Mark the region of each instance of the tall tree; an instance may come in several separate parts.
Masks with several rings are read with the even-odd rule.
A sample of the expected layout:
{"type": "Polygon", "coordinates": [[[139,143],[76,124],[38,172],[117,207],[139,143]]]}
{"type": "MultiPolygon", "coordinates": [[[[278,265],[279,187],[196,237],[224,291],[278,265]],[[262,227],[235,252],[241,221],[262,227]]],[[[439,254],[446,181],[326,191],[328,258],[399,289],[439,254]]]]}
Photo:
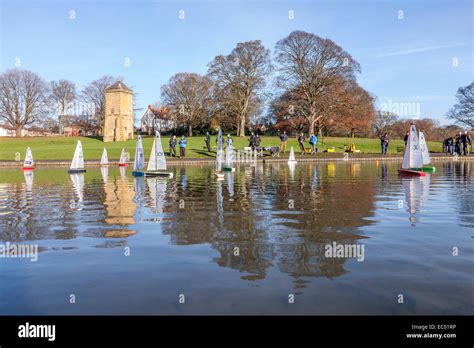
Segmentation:
{"type": "Polygon", "coordinates": [[[177,125],[186,126],[188,136],[192,136],[193,128],[204,122],[206,124],[209,120],[209,108],[211,101],[211,96],[212,82],[209,78],[193,73],[178,73],[171,77],[169,81],[166,85],[162,86],[161,93],[163,103],[169,110],[170,115],[177,125]]]}
{"type": "Polygon", "coordinates": [[[392,126],[398,121],[398,117],[396,114],[389,111],[378,110],[376,113],[376,116],[373,124],[374,132],[376,136],[380,136],[384,134],[385,132],[389,132],[392,126]]]}
{"type": "Polygon", "coordinates": [[[266,78],[270,73],[272,69],[269,50],[265,48],[259,40],[238,43],[229,55],[224,56],[222,55],[216,56],[214,60],[208,64],[208,76],[214,81],[214,97],[220,113],[225,116],[237,120],[237,132],[239,136],[245,136],[245,127],[251,115],[258,112],[263,95],[263,89],[266,84],[266,78]]]}
{"type": "Polygon", "coordinates": [[[50,85],[50,89],[51,93],[50,97],[53,103],[56,108],[58,115],[65,115],[73,102],[75,101],[77,96],[76,90],[76,86],[73,82],[66,80],[62,79],[58,81],[51,81],[50,85]]]}
{"type": "Polygon", "coordinates": [[[111,85],[116,81],[122,79],[108,75],[104,76],[91,82],[82,89],[81,96],[82,101],[89,104],[93,107],[94,111],[92,116],[95,120],[101,129],[103,129],[105,116],[105,89],[111,85]]]}
{"type": "Polygon", "coordinates": [[[360,66],[349,54],[331,40],[322,38],[314,34],[301,31],[294,31],[285,38],[277,42],[275,49],[276,53],[276,60],[279,65],[279,75],[277,79],[277,85],[285,90],[298,90],[301,114],[308,120],[310,132],[314,131],[315,125],[328,115],[337,101],[329,97],[334,94],[329,91],[330,87],[341,79],[348,80],[355,78],[355,72],[360,71],[360,66]]]}
{"type": "Polygon", "coordinates": [[[457,92],[456,96],[457,102],[453,107],[448,113],[448,118],[455,120],[458,124],[463,124],[470,127],[474,127],[474,81],[469,85],[464,87],[460,87],[457,92]]]}
{"type": "Polygon", "coordinates": [[[0,118],[16,130],[16,135],[21,137],[21,132],[25,127],[38,121],[41,117],[45,117],[47,113],[48,99],[48,84],[38,75],[28,70],[10,69],[0,75],[0,118]]]}

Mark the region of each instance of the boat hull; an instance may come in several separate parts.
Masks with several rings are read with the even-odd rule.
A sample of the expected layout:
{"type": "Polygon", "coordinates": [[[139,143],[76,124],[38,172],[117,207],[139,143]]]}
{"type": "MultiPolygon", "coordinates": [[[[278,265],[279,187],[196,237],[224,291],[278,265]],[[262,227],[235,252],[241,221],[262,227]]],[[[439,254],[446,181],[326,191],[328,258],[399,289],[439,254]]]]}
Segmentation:
{"type": "Polygon", "coordinates": [[[288,163],[289,164],[295,164],[298,162],[296,160],[292,161],[293,160],[289,160],[288,163]]]}
{"type": "Polygon", "coordinates": [[[147,177],[155,177],[159,176],[172,178],[173,177],[173,173],[169,172],[150,171],[145,171],[144,174],[147,177]]]}
{"type": "Polygon", "coordinates": [[[140,177],[145,175],[146,174],[142,171],[133,171],[132,174],[134,177],[140,177]]]}
{"type": "Polygon", "coordinates": [[[86,170],[84,169],[69,169],[68,172],[69,174],[82,173],[86,172],[86,170]]]}
{"type": "Polygon", "coordinates": [[[22,167],[22,170],[25,171],[33,170],[36,168],[34,167],[22,167]]]}
{"type": "Polygon", "coordinates": [[[225,167],[223,169],[224,172],[235,172],[235,168],[225,167]]]}
{"type": "Polygon", "coordinates": [[[427,165],[425,166],[421,169],[425,172],[435,172],[436,170],[436,168],[435,167],[430,165],[427,165]]]}
{"type": "Polygon", "coordinates": [[[422,176],[426,176],[426,173],[421,170],[421,167],[420,169],[416,168],[412,169],[405,169],[401,168],[398,170],[399,174],[404,175],[422,176]]]}
{"type": "Polygon", "coordinates": [[[119,163],[120,168],[121,167],[125,167],[127,165],[124,163],[119,163]]]}

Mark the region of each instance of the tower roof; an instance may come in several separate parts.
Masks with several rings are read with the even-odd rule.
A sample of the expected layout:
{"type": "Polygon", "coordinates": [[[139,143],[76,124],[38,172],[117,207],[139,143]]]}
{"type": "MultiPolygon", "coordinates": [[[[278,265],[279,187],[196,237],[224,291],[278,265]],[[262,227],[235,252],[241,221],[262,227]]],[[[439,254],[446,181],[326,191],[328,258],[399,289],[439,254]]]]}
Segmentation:
{"type": "Polygon", "coordinates": [[[132,92],[131,89],[126,86],[124,82],[120,81],[117,81],[111,85],[105,89],[108,90],[117,90],[115,89],[122,90],[132,92]]]}

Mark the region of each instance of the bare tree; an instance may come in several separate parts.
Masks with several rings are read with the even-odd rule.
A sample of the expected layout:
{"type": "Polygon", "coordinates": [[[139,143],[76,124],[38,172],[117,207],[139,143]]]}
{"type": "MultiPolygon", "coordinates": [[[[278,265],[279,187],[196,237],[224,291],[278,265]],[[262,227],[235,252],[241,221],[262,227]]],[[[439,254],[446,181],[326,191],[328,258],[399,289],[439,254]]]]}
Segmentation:
{"type": "Polygon", "coordinates": [[[122,79],[108,75],[104,76],[91,82],[83,88],[81,94],[81,98],[83,102],[91,104],[94,108],[94,114],[90,116],[94,117],[95,121],[100,127],[100,129],[103,129],[104,122],[105,116],[105,89],[111,85],[116,81],[122,79]]]}
{"type": "Polygon", "coordinates": [[[335,94],[327,92],[333,84],[338,82],[341,78],[345,80],[354,79],[355,72],[360,71],[360,66],[349,54],[331,40],[321,38],[314,34],[301,31],[294,31],[276,44],[276,60],[279,64],[279,75],[277,79],[277,85],[285,90],[299,91],[301,113],[308,120],[310,132],[314,130],[315,125],[334,107],[337,101],[327,97],[335,94]]]}
{"type": "Polygon", "coordinates": [[[28,70],[10,69],[0,75],[0,118],[16,130],[16,135],[21,137],[21,132],[23,128],[36,122],[41,118],[46,116],[48,103],[48,85],[40,76],[28,70]]]}
{"type": "Polygon", "coordinates": [[[398,116],[394,113],[388,111],[384,111],[378,110],[376,113],[375,122],[374,120],[373,126],[375,133],[376,136],[380,136],[389,131],[392,126],[398,121],[398,116]]]}
{"type": "Polygon", "coordinates": [[[178,73],[173,76],[166,85],[162,86],[161,93],[163,104],[169,109],[171,119],[178,125],[184,125],[187,129],[188,136],[192,136],[192,129],[203,122],[209,122],[209,107],[211,100],[211,95],[212,82],[209,78],[193,73],[178,73]]]}
{"type": "Polygon", "coordinates": [[[70,104],[74,102],[77,96],[76,90],[76,86],[73,82],[66,80],[62,79],[58,81],[51,81],[50,86],[51,95],[50,96],[51,99],[56,108],[58,115],[65,115],[70,107],[70,104]]]}
{"type": "Polygon", "coordinates": [[[214,94],[215,100],[221,114],[231,118],[237,119],[237,132],[239,136],[245,136],[245,126],[253,112],[258,112],[259,106],[261,102],[261,93],[266,84],[266,80],[272,69],[269,50],[264,47],[259,40],[238,43],[229,55],[225,56],[219,55],[213,61],[208,64],[208,76],[214,81],[214,94]]]}
{"type": "Polygon", "coordinates": [[[448,113],[448,118],[455,120],[458,124],[463,124],[470,127],[474,127],[474,81],[471,84],[465,87],[460,87],[458,90],[456,95],[457,103],[448,113]]]}

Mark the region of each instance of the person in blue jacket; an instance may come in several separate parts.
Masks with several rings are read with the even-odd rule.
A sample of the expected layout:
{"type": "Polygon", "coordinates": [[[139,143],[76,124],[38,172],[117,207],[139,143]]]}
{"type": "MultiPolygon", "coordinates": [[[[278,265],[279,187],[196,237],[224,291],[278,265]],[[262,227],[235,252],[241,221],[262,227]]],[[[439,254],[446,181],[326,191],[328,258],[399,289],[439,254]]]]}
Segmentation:
{"type": "Polygon", "coordinates": [[[180,140],[179,142],[180,154],[180,158],[184,158],[186,153],[186,150],[187,140],[186,140],[184,135],[183,135],[180,140]]]}
{"type": "Polygon", "coordinates": [[[311,147],[311,153],[312,155],[315,154],[316,150],[317,140],[318,142],[317,136],[312,132],[309,139],[309,143],[311,147]]]}

